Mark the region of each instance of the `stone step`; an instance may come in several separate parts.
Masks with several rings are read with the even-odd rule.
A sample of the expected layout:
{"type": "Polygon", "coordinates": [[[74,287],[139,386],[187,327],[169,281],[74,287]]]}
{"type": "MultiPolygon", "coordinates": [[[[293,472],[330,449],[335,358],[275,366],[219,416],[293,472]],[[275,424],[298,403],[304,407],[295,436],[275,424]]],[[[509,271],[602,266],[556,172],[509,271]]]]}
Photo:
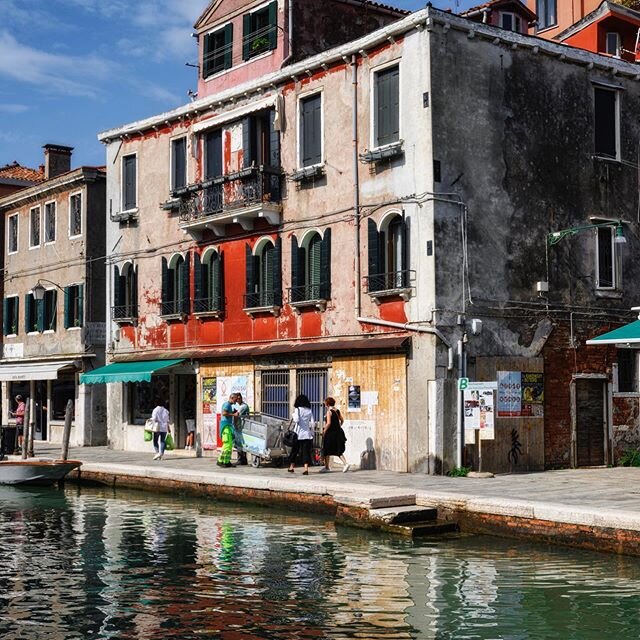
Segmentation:
{"type": "Polygon", "coordinates": [[[370,509],[369,516],[373,519],[382,521],[388,524],[402,524],[419,522],[432,521],[437,519],[437,509],[434,508],[412,505],[406,506],[399,506],[370,509]]]}
{"type": "Polygon", "coordinates": [[[418,538],[436,536],[458,532],[458,526],[456,523],[442,520],[434,520],[436,521],[417,522],[402,524],[386,524],[381,528],[385,531],[413,539],[418,538]]]}

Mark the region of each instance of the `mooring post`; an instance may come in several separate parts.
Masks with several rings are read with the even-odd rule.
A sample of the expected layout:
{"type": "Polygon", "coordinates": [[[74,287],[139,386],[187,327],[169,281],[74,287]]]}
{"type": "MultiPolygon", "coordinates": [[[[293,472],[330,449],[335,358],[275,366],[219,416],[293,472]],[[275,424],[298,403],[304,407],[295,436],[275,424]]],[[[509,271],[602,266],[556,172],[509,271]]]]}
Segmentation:
{"type": "MultiPolygon", "coordinates": [[[[21,456],[23,460],[27,459],[28,453],[28,447],[30,438],[31,406],[31,399],[30,397],[26,403],[24,416],[23,429],[23,440],[21,450],[21,456]]],[[[18,429],[16,429],[17,434],[18,429]]]]}
{"type": "Polygon", "coordinates": [[[66,406],[65,411],[65,417],[63,434],[62,443],[62,452],[61,459],[65,462],[68,458],[68,453],[72,419],[73,409],[73,401],[69,399],[66,406]]]}

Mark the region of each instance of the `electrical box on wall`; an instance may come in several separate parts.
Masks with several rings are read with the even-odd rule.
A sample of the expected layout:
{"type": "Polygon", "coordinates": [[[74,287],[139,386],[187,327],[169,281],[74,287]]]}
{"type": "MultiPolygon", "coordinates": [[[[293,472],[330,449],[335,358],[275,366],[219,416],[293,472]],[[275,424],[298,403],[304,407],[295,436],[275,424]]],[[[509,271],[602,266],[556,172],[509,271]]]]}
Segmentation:
{"type": "Polygon", "coordinates": [[[549,289],[549,283],[545,281],[538,281],[536,284],[536,291],[540,294],[544,293],[548,293],[549,289]]]}

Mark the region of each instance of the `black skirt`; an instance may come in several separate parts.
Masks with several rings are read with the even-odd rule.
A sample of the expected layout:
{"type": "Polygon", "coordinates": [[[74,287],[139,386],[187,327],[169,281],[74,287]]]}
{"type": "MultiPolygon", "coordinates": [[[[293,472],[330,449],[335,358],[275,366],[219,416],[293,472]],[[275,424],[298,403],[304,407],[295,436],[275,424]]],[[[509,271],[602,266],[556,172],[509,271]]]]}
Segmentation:
{"type": "Polygon", "coordinates": [[[339,456],[343,455],[345,450],[346,436],[341,426],[331,425],[327,430],[323,438],[323,456],[339,456]]]}

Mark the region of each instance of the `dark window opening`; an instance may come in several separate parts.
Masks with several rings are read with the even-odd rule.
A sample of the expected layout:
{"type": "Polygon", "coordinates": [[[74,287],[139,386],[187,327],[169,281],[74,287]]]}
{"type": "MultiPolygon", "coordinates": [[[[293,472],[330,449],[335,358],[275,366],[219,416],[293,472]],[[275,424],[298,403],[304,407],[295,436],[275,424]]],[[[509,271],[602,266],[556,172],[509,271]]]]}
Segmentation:
{"type": "Polygon", "coordinates": [[[614,227],[602,227],[597,229],[597,287],[601,289],[612,289],[616,287],[615,270],[614,227]]]}
{"type": "Polygon", "coordinates": [[[254,256],[248,244],[246,247],[246,293],[245,308],[252,308],[281,306],[282,302],[281,262],[280,239],[275,245],[270,242],[265,242],[258,250],[254,256]]]}
{"type": "Polygon", "coordinates": [[[188,255],[186,260],[181,255],[173,259],[170,266],[165,258],[162,259],[162,292],[161,315],[171,316],[174,315],[188,315],[190,311],[191,301],[189,284],[190,280],[188,255]]]}
{"type": "Polygon", "coordinates": [[[399,66],[394,66],[376,73],[374,85],[374,109],[375,119],[374,123],[375,135],[375,146],[378,147],[393,143],[398,141],[400,132],[399,125],[399,66]]]}
{"type": "Polygon", "coordinates": [[[137,160],[135,155],[131,155],[123,157],[122,170],[122,210],[127,211],[134,210],[137,206],[137,160]]]}
{"type": "Polygon", "coordinates": [[[79,236],[82,232],[82,194],[76,194],[71,196],[70,201],[70,236],[79,236]]]}
{"type": "Polygon", "coordinates": [[[41,306],[43,310],[43,331],[56,330],[57,302],[57,290],[53,289],[45,290],[44,298],[41,303],[41,306]]]}
{"type": "Polygon", "coordinates": [[[187,170],[186,166],[187,158],[187,141],[186,136],[172,141],[171,145],[172,155],[172,190],[180,189],[186,186],[187,182],[187,170]]]}
{"type": "Polygon", "coordinates": [[[233,25],[229,24],[217,31],[204,36],[203,62],[203,78],[207,78],[212,75],[232,67],[233,43],[233,25]]]}
{"type": "Polygon", "coordinates": [[[617,105],[618,95],[616,90],[605,89],[598,87],[594,87],[595,133],[595,153],[601,156],[613,158],[617,158],[618,154],[617,134],[618,126],[618,109],[617,105]]]}
{"type": "Polygon", "coordinates": [[[45,243],[51,243],[56,241],[56,202],[53,202],[45,204],[45,243]]]}
{"type": "Polygon", "coordinates": [[[151,383],[145,382],[127,383],[129,417],[130,424],[141,425],[150,417],[153,410],[158,404],[167,402],[169,398],[170,377],[167,375],[154,375],[151,383]]]}
{"type": "Polygon", "coordinates": [[[557,0],[537,0],[536,4],[537,22],[537,30],[545,29],[556,24],[556,8],[557,0]]]}
{"type": "Polygon", "coordinates": [[[9,217],[9,229],[8,250],[11,254],[18,251],[18,214],[9,217]]]}
{"type": "Polygon", "coordinates": [[[613,56],[619,57],[621,45],[620,44],[620,34],[616,32],[610,32],[606,34],[606,53],[613,56]]]}
{"type": "Polygon", "coordinates": [[[64,326],[66,329],[74,327],[79,327],[83,326],[83,285],[78,284],[65,287],[64,292],[64,326]]]}
{"type": "Polygon", "coordinates": [[[301,166],[305,167],[322,163],[322,97],[320,93],[315,95],[301,100],[300,107],[300,138],[301,142],[300,153],[301,166]]]}
{"type": "Polygon", "coordinates": [[[40,230],[40,208],[38,207],[30,210],[30,247],[35,247],[39,246],[41,241],[40,230]]]}
{"type": "Polygon", "coordinates": [[[409,288],[411,279],[408,267],[409,262],[408,251],[408,224],[403,216],[398,215],[393,218],[386,228],[379,230],[374,220],[368,220],[368,252],[369,264],[368,289],[369,293],[409,288]]]}
{"type": "Polygon", "coordinates": [[[194,313],[221,312],[224,306],[224,298],[223,287],[224,283],[223,266],[223,255],[215,251],[210,251],[202,261],[198,254],[194,254],[194,284],[195,288],[194,303],[194,313]]]}
{"type": "Polygon", "coordinates": [[[75,418],[76,390],[75,374],[61,372],[56,380],[53,380],[51,384],[51,414],[50,419],[60,421],[65,420],[66,405],[69,400],[73,401],[74,411],[71,417],[75,418]]]}
{"type": "Polygon", "coordinates": [[[277,0],[262,9],[244,15],[243,20],[243,60],[248,60],[265,52],[276,48],[277,44],[277,0]]]}
{"type": "Polygon", "coordinates": [[[4,298],[3,319],[3,335],[7,336],[10,335],[18,335],[19,315],[19,297],[15,296],[4,298]]]}
{"type": "Polygon", "coordinates": [[[114,265],[114,305],[112,311],[112,316],[115,321],[130,321],[136,319],[138,315],[137,268],[130,264],[126,264],[120,269],[114,265]]]}
{"type": "Polygon", "coordinates": [[[634,349],[617,349],[618,375],[618,391],[622,393],[634,393],[639,391],[638,376],[638,350],[634,349]]]}
{"type": "Polygon", "coordinates": [[[32,333],[42,331],[40,324],[41,315],[40,310],[42,307],[42,301],[37,301],[31,292],[25,296],[25,333],[32,333]]]}

